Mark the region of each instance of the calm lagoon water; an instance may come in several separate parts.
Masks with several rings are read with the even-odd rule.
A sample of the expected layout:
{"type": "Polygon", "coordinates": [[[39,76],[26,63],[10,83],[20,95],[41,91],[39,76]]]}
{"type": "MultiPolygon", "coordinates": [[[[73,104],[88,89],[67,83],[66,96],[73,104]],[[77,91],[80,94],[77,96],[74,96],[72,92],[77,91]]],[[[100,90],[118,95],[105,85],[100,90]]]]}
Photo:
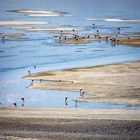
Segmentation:
{"type": "MultiPolygon", "coordinates": [[[[10,39],[6,38],[4,42],[0,41],[0,100],[1,104],[0,107],[13,107],[12,103],[17,101],[18,107],[21,107],[21,97],[25,97],[25,108],[32,108],[65,107],[72,108],[76,106],[74,100],[79,97],[79,93],[68,92],[64,91],[36,90],[26,88],[30,85],[30,82],[20,78],[26,75],[28,70],[32,72],[36,72],[52,70],[59,70],[67,68],[71,68],[87,66],[93,66],[105,64],[120,63],[140,60],[140,48],[120,45],[118,46],[112,46],[104,42],[94,42],[82,45],[64,45],[56,44],[52,33],[43,31],[33,32],[34,31],[17,30],[13,28],[18,26],[10,25],[5,26],[0,26],[0,33],[11,34],[18,33],[25,34],[28,39],[24,40],[10,39]],[[68,95],[68,106],[65,106],[64,99],[68,95]],[[37,67],[34,71],[33,66],[37,67]]],[[[140,1],[138,0],[77,0],[34,0],[0,0],[0,21],[30,21],[49,22],[49,24],[41,25],[33,25],[33,27],[70,27],[77,27],[85,29],[87,30],[79,35],[91,33],[95,33],[97,28],[102,33],[116,33],[116,27],[122,27],[121,34],[129,34],[135,32],[139,32],[140,22],[123,22],[87,21],[86,18],[96,18],[94,19],[102,18],[125,19],[140,19],[140,11],[139,9],[140,1]],[[67,12],[74,16],[46,17],[37,16],[37,17],[28,16],[22,13],[11,12],[7,10],[25,10],[46,10],[67,12]],[[93,23],[97,24],[95,28],[91,27],[93,23]]],[[[140,107],[129,107],[125,105],[121,105],[102,103],[78,103],[78,108],[113,108],[136,109],[140,109],[140,107]]]]}

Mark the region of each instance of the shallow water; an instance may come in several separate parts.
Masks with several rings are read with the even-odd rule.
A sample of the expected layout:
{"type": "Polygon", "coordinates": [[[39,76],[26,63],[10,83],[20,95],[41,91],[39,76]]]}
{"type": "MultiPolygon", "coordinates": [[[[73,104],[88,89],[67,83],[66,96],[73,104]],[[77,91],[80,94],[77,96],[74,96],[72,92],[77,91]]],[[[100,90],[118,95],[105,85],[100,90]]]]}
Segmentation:
{"type": "MultiPolygon", "coordinates": [[[[34,107],[32,108],[59,107],[65,107],[64,97],[68,96],[68,107],[72,108],[76,106],[74,100],[79,97],[79,93],[74,93],[63,91],[58,91],[38,90],[28,89],[30,82],[20,78],[26,75],[28,70],[32,72],[37,72],[51,70],[58,70],[67,68],[71,68],[87,66],[93,66],[105,64],[120,63],[140,60],[140,48],[118,45],[120,46],[112,46],[104,42],[100,42],[98,41],[87,44],[79,45],[64,45],[55,43],[54,34],[46,31],[36,31],[16,30],[16,27],[28,27],[41,28],[74,27],[84,29],[86,30],[78,33],[81,35],[91,33],[96,33],[97,28],[102,33],[111,33],[116,34],[118,25],[121,29],[121,34],[128,34],[134,32],[139,32],[140,22],[118,22],[96,21],[87,21],[86,18],[92,18],[97,19],[101,18],[135,20],[140,20],[139,0],[123,0],[125,1],[108,0],[104,1],[100,0],[73,0],[69,1],[61,0],[38,0],[34,1],[30,0],[0,0],[0,21],[24,21],[43,22],[47,22],[50,24],[26,25],[12,25],[0,26],[1,33],[10,34],[20,33],[25,34],[25,39],[20,40],[16,39],[6,38],[4,42],[0,40],[0,97],[1,107],[13,107],[12,103],[17,102],[19,108],[22,103],[20,99],[21,97],[25,97],[25,108],[34,107]],[[24,13],[11,12],[8,10],[17,10],[21,10],[25,9],[30,10],[37,10],[41,11],[45,10],[62,12],[66,12],[74,16],[45,17],[39,16],[28,16],[24,13]],[[93,29],[92,23],[97,24],[93,29]],[[38,68],[34,70],[33,66],[38,68]]],[[[129,107],[125,105],[121,105],[102,103],[78,103],[78,108],[109,108],[140,109],[140,107],[129,107]]]]}

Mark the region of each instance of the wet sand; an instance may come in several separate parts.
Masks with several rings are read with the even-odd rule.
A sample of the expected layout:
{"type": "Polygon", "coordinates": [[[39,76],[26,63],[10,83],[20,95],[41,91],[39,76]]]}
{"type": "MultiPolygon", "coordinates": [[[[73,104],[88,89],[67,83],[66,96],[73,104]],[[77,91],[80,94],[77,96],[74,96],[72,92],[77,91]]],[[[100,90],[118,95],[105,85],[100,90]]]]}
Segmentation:
{"type": "Polygon", "coordinates": [[[72,15],[66,12],[55,11],[41,10],[7,10],[10,12],[23,13],[25,13],[27,17],[28,16],[49,16],[47,17],[52,16],[57,16],[55,17],[60,16],[72,16],[72,15]]]}
{"type": "Polygon", "coordinates": [[[140,62],[136,62],[134,63],[118,64],[102,66],[85,68],[74,69],[70,69],[61,71],[49,72],[42,72],[35,74],[31,74],[30,76],[26,76],[23,78],[30,80],[36,80],[33,85],[28,88],[39,89],[59,90],[70,91],[76,91],[80,93],[80,87],[86,94],[93,95],[91,96],[78,98],[78,101],[95,102],[105,102],[122,104],[133,105],[140,105],[140,73],[140,62]],[[41,84],[39,81],[41,78],[43,81],[41,84]]]}
{"type": "Polygon", "coordinates": [[[97,36],[97,34],[92,35],[88,35],[91,37],[89,39],[87,36],[76,38],[78,39],[73,38],[69,38],[65,39],[63,38],[60,40],[59,41],[60,44],[85,44],[95,41],[106,41],[106,42],[111,44],[114,45],[126,45],[131,46],[140,47],[140,37],[136,36],[122,36],[116,37],[112,35],[100,35],[98,36],[100,37],[95,37],[95,35],[97,36]],[[109,39],[111,39],[114,38],[116,39],[116,41],[112,41],[109,39]],[[106,36],[108,36],[108,40],[106,40],[106,36]]]}
{"type": "Polygon", "coordinates": [[[89,139],[87,140],[100,139],[138,139],[140,136],[140,110],[110,110],[104,109],[106,110],[89,109],[83,110],[85,109],[4,109],[0,108],[0,138],[4,138],[9,140],[26,139],[24,138],[47,140],[61,140],[65,139],[70,140],[82,140],[89,139]]]}
{"type": "Polygon", "coordinates": [[[115,42],[114,44],[118,44],[131,46],[140,47],[140,37],[130,37],[130,39],[127,38],[129,37],[127,37],[120,39],[120,41],[119,42],[115,42]]]}

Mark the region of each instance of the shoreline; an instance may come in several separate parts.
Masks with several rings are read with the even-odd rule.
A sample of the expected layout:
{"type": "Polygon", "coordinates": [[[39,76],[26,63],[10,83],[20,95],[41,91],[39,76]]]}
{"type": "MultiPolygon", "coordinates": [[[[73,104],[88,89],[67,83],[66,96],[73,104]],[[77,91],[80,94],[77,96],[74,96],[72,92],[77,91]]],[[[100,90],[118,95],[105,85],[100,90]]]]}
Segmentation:
{"type": "Polygon", "coordinates": [[[26,118],[35,118],[54,119],[78,119],[89,120],[93,119],[104,120],[140,120],[140,110],[132,110],[114,109],[85,109],[75,108],[77,109],[71,108],[0,108],[0,118],[13,118],[17,119],[26,118]]]}
{"type": "Polygon", "coordinates": [[[114,110],[106,109],[102,110],[94,109],[87,109],[89,110],[81,109],[0,109],[0,138],[10,140],[16,140],[27,139],[31,140],[36,139],[47,140],[45,139],[52,140],[60,140],[64,139],[71,140],[87,139],[91,140],[96,139],[128,139],[128,138],[132,139],[136,139],[140,137],[139,129],[140,121],[140,110],[122,110],[112,109],[114,110]]]}
{"type": "Polygon", "coordinates": [[[139,79],[140,79],[138,73],[140,70],[140,61],[134,61],[136,62],[131,62],[115,64],[104,65],[91,67],[77,68],[69,69],[65,69],[61,71],[57,71],[41,72],[28,76],[24,76],[23,78],[29,80],[39,81],[40,79],[46,81],[50,81],[50,84],[49,82],[35,83],[31,86],[29,88],[40,89],[57,90],[70,91],[74,91],[78,92],[80,88],[82,88],[84,92],[94,96],[96,97],[82,98],[77,98],[78,102],[105,102],[110,103],[127,104],[133,106],[140,105],[139,100],[140,96],[138,93],[140,88],[139,79]],[[133,79],[130,82],[129,79],[133,79]],[[122,91],[122,95],[120,94],[122,91]],[[102,81],[102,83],[99,82],[102,81]]]}

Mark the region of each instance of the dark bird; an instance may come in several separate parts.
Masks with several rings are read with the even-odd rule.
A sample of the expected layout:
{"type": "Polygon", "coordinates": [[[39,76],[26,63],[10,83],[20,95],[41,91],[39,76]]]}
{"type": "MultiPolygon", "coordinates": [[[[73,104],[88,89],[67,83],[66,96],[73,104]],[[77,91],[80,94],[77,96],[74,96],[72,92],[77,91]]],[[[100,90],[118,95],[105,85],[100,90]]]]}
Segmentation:
{"type": "Polygon", "coordinates": [[[106,36],[106,41],[108,41],[108,36],[106,36]]]}
{"type": "Polygon", "coordinates": [[[32,80],[31,83],[32,86],[34,81],[34,80],[32,80]]]}
{"type": "Polygon", "coordinates": [[[93,22],[93,25],[92,23],[94,29],[95,25],[93,22]]]}
{"type": "Polygon", "coordinates": [[[68,97],[65,97],[65,103],[67,103],[68,97]]]}
{"type": "Polygon", "coordinates": [[[78,102],[76,98],[75,102],[75,106],[77,109],[77,102],[78,102]]]}
{"type": "Polygon", "coordinates": [[[29,70],[28,73],[29,77],[31,73],[29,70]]]}
{"type": "Polygon", "coordinates": [[[68,106],[68,101],[67,103],[68,97],[65,97],[65,105],[68,106]]]}
{"type": "Polygon", "coordinates": [[[82,98],[83,97],[85,93],[84,90],[81,94],[82,98]]]}
{"type": "Polygon", "coordinates": [[[15,103],[13,103],[14,107],[17,107],[17,104],[15,103]]]}
{"type": "Polygon", "coordinates": [[[25,100],[22,96],[21,100],[24,102],[25,100]]]}

